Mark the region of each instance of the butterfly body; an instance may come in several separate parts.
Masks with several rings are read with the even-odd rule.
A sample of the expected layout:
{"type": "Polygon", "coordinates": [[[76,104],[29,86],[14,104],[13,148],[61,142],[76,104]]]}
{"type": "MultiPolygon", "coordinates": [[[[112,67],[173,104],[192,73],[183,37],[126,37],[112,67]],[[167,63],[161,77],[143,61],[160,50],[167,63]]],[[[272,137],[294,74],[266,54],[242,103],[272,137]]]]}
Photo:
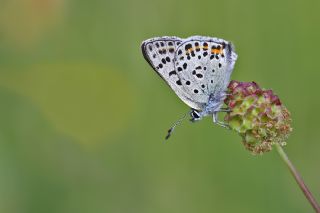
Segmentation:
{"type": "Polygon", "coordinates": [[[181,100],[194,110],[191,113],[192,120],[199,120],[205,116],[209,115],[213,115],[214,122],[218,123],[217,118],[217,112],[221,111],[221,107],[226,94],[226,90],[230,80],[230,76],[233,70],[237,55],[234,51],[231,43],[223,39],[201,36],[192,36],[185,39],[166,36],[153,38],[144,41],[141,46],[143,55],[147,61],[160,76],[171,88],[181,100]]]}

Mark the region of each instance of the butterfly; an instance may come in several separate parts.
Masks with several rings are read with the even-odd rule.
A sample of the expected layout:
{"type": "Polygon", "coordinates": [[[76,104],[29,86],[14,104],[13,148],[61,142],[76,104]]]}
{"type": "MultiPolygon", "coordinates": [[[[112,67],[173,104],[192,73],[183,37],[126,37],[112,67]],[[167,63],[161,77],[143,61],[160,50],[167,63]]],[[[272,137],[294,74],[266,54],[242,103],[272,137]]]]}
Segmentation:
{"type": "MultiPolygon", "coordinates": [[[[226,92],[235,63],[237,59],[237,55],[234,50],[232,43],[222,39],[212,37],[198,36],[192,36],[185,39],[173,36],[165,36],[163,37],[156,37],[143,41],[141,47],[143,55],[146,60],[156,72],[170,87],[181,100],[191,108],[191,121],[197,121],[208,115],[212,115],[214,123],[225,127],[227,125],[217,119],[217,113],[228,110],[221,107],[226,96],[226,92]]],[[[166,139],[168,139],[176,125],[181,122],[185,116],[176,123],[169,130],[166,139]]]]}

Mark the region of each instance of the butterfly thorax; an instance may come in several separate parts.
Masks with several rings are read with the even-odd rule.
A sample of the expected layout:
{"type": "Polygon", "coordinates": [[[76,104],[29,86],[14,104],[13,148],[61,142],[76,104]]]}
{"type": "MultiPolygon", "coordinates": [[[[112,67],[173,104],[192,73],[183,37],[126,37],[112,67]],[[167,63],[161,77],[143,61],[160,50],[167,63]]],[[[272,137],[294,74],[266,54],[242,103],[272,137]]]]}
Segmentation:
{"type": "Polygon", "coordinates": [[[223,101],[225,97],[225,92],[220,92],[216,91],[218,92],[212,93],[209,97],[208,102],[201,112],[199,114],[201,118],[206,116],[211,115],[219,111],[222,105],[223,105],[223,101]]]}

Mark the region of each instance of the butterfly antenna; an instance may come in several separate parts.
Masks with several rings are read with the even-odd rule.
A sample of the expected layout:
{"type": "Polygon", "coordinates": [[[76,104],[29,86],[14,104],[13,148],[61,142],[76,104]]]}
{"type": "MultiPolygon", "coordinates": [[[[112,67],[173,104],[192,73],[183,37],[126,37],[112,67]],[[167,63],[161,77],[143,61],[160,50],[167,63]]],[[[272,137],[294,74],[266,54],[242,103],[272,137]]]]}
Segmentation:
{"type": "Polygon", "coordinates": [[[180,125],[182,122],[190,112],[188,112],[184,114],[183,117],[182,117],[174,123],[172,127],[168,130],[168,132],[165,138],[167,140],[168,140],[174,130],[176,126],[180,125]]]}

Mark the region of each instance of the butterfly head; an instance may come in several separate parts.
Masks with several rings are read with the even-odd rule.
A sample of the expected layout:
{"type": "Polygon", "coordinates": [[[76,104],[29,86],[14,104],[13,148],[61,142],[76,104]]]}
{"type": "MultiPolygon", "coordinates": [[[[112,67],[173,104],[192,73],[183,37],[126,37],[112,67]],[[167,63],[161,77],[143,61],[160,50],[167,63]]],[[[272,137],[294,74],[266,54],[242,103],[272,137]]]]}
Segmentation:
{"type": "Polygon", "coordinates": [[[193,122],[201,120],[203,116],[202,113],[194,109],[191,109],[190,113],[191,119],[189,120],[193,122]]]}

